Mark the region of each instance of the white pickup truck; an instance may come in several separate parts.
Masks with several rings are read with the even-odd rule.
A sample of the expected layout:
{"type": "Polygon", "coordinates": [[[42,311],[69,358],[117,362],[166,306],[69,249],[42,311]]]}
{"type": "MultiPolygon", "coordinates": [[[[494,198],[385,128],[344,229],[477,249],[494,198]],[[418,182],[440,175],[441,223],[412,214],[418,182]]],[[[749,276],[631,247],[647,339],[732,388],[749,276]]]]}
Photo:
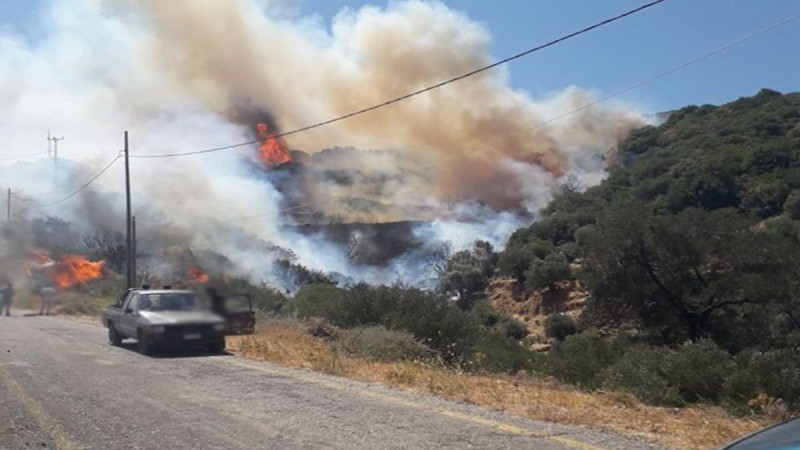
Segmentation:
{"type": "Polygon", "coordinates": [[[137,340],[138,350],[143,354],[152,354],[156,349],[164,348],[203,347],[213,352],[222,352],[225,348],[225,336],[237,334],[253,334],[255,319],[251,302],[247,301],[248,310],[229,310],[218,305],[213,309],[202,302],[193,291],[187,290],[157,289],[129,289],[120,298],[116,304],[103,309],[101,315],[102,322],[108,329],[108,337],[111,345],[120,345],[124,339],[131,338],[137,340]]]}

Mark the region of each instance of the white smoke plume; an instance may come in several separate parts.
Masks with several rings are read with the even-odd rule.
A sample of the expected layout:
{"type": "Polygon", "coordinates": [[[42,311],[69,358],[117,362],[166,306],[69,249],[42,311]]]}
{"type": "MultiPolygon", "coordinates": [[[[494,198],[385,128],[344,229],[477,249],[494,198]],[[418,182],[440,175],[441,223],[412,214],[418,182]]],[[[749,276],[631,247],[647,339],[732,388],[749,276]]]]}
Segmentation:
{"type": "MultiPolygon", "coordinates": [[[[0,158],[45,150],[47,129],[67,138],[59,143],[60,158],[75,162],[56,171],[49,161],[4,161],[0,184],[34,200],[28,204],[15,204],[15,214],[54,215],[92,227],[124,229],[124,208],[121,160],[87,190],[53,207],[36,206],[64,197],[112,159],[122,150],[122,130],[130,130],[132,155],[151,155],[199,150],[253,140],[256,122],[264,121],[280,133],[371,106],[493,62],[489,30],[444,3],[414,0],[342,11],[328,24],[315,17],[298,17],[285,3],[260,0],[49,0],[42,12],[43,35],[32,38],[6,32],[0,35],[0,133],[5,139],[0,158]]],[[[270,259],[241,236],[292,250],[303,265],[360,279],[385,282],[413,278],[415,259],[407,255],[379,268],[353,267],[344,247],[334,245],[322,234],[302,232],[303,223],[420,220],[428,222],[414,231],[421,241],[451,241],[457,248],[481,237],[500,247],[512,230],[531,220],[566,176],[577,176],[586,187],[602,179],[603,159],[626,134],[644,120],[630,107],[596,105],[544,126],[540,124],[592,101],[596,94],[571,87],[549,98],[536,100],[512,86],[508,72],[501,67],[373,112],[286,138],[297,159],[309,153],[301,169],[269,171],[259,164],[255,145],[190,157],[132,160],[133,199],[143,245],[162,246],[178,234],[194,248],[210,248],[234,260],[244,276],[270,280],[270,259]]]]}

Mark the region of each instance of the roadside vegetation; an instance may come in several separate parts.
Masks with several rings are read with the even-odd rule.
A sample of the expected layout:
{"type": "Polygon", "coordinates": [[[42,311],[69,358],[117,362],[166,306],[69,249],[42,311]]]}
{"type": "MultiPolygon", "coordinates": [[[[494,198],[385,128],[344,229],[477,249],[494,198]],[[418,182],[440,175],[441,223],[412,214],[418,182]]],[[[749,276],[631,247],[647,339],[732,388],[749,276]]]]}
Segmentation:
{"type": "Polygon", "coordinates": [[[338,285],[324,275],[288,265],[301,287],[292,298],[266,286],[255,286],[243,280],[211,280],[229,292],[250,292],[263,319],[256,335],[232,339],[229,343],[241,355],[427,392],[539,419],[562,421],[641,436],[677,448],[707,448],[800,412],[800,204],[800,95],[767,91],[721,106],[691,106],[671,113],[664,124],[638,129],[621,145],[606,181],[586,190],[573,180],[564,184],[539,221],[514,233],[502,252],[481,241],[434,264],[440,282],[437,292],[406,286],[338,285]]]}

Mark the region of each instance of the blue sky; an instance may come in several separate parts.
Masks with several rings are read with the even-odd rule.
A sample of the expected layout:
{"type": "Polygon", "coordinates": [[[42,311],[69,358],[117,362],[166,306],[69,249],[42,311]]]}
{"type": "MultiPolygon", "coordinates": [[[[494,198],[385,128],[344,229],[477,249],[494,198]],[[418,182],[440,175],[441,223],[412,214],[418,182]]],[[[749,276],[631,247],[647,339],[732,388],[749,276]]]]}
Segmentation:
{"type": "MultiPolygon", "coordinates": [[[[748,34],[800,13],[800,2],[793,0],[669,0],[663,4],[580,37],[513,62],[509,66],[513,87],[527,91],[535,98],[575,85],[608,94],[730,43],[748,34]]],[[[677,108],[688,104],[723,103],[745,95],[752,95],[764,86],[784,92],[800,91],[800,19],[698,64],[625,94],[622,99],[634,102],[653,112],[677,108]]],[[[493,56],[499,59],[545,42],[644,3],[644,0],[599,1],[595,0],[445,0],[447,5],[464,13],[487,28],[493,38],[493,56]]],[[[37,15],[43,0],[3,0],[0,12],[0,27],[33,40],[46,28],[37,15]]],[[[365,4],[385,5],[386,1],[320,0],[300,0],[293,5],[299,15],[318,15],[326,24],[343,7],[357,8],[365,4]]]]}

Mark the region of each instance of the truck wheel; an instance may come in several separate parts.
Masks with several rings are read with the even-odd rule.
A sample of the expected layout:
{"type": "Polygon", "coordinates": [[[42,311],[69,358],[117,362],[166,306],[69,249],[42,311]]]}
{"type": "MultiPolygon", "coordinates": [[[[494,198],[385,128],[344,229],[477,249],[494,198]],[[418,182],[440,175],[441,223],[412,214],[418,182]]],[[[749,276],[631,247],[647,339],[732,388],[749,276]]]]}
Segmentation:
{"type": "Polygon", "coordinates": [[[122,337],[116,329],[113,322],[108,322],[108,338],[110,345],[115,346],[120,346],[122,342],[122,337]]]}
{"type": "Polygon", "coordinates": [[[213,343],[208,345],[208,348],[210,352],[217,353],[222,353],[225,349],[226,347],[226,343],[224,337],[213,343]]]}
{"type": "Polygon", "coordinates": [[[152,355],[154,351],[154,346],[147,341],[143,334],[141,330],[138,330],[137,335],[137,348],[139,352],[144,355],[152,355]]]}

